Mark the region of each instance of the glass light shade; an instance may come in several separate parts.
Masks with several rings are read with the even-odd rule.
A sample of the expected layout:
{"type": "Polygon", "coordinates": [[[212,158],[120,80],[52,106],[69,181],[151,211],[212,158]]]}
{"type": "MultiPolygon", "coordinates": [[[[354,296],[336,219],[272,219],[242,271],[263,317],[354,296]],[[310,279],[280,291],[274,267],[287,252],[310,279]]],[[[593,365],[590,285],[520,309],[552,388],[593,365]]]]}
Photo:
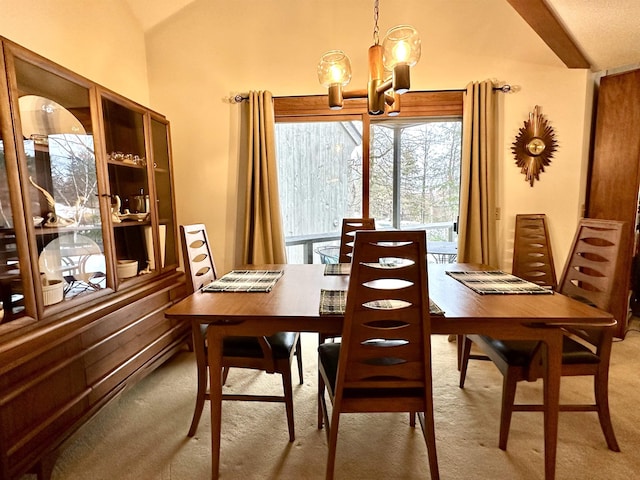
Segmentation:
{"type": "Polygon", "coordinates": [[[327,52],[322,56],[318,65],[318,78],[321,85],[328,87],[338,85],[345,86],[351,81],[351,67],[349,58],[343,51],[337,50],[333,50],[327,52]]]}
{"type": "Polygon", "coordinates": [[[388,31],[383,41],[383,63],[386,69],[393,70],[396,65],[407,65],[411,67],[417,63],[420,58],[421,52],[421,41],[417,32],[412,26],[406,25],[401,25],[392,28],[388,31]]]}

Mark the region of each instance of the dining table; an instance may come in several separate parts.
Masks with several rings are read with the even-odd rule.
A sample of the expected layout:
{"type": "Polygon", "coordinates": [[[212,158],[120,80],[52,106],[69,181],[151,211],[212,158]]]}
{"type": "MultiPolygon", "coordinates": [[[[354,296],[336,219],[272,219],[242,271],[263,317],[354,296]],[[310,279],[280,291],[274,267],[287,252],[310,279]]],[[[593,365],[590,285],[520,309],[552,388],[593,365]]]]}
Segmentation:
{"type": "MultiPolygon", "coordinates": [[[[536,340],[546,343],[546,350],[543,383],[544,460],[545,480],[554,480],[557,448],[560,379],[561,375],[563,327],[580,325],[606,327],[616,325],[611,314],[555,292],[541,295],[529,294],[479,294],[446,272],[488,270],[487,266],[472,264],[430,264],[428,266],[428,297],[439,307],[443,314],[430,316],[431,334],[482,334],[504,339],[536,340]]],[[[219,477],[221,436],[222,370],[222,342],[225,336],[242,335],[252,336],[269,335],[281,331],[315,332],[338,335],[342,332],[343,313],[320,314],[321,290],[348,290],[349,274],[325,275],[325,264],[269,264],[242,267],[248,269],[283,271],[271,290],[265,292],[245,291],[198,291],[176,303],[165,312],[167,318],[188,322],[196,329],[201,324],[208,324],[207,334],[210,381],[212,479],[219,477]]]]}

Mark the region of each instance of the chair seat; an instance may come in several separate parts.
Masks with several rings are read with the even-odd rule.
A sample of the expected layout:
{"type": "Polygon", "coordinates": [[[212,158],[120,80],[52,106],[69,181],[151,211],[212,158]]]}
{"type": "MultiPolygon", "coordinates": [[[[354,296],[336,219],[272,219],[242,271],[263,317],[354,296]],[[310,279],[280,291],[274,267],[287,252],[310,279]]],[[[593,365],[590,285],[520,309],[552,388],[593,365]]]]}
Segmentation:
{"type": "Polygon", "coordinates": [[[318,353],[319,355],[318,360],[321,364],[326,374],[328,382],[327,386],[331,389],[331,392],[335,391],[338,364],[341,344],[339,343],[330,342],[328,343],[323,343],[318,346],[318,353]]]}
{"type": "MultiPolygon", "coordinates": [[[[223,355],[231,357],[242,357],[259,358],[264,355],[257,337],[233,336],[224,338],[223,349],[223,355]]],[[[266,338],[272,349],[274,359],[286,359],[290,357],[292,351],[295,347],[297,338],[295,332],[279,332],[266,338]]]]}
{"type": "MultiPolygon", "coordinates": [[[[486,336],[479,337],[503,358],[502,359],[511,366],[520,366],[524,367],[529,365],[530,361],[538,342],[534,341],[506,340],[499,340],[486,336]]],[[[566,336],[563,339],[563,346],[562,363],[567,365],[572,364],[596,364],[600,362],[599,357],[588,348],[580,343],[566,336]]]]}
{"type": "MultiPolygon", "coordinates": [[[[345,388],[343,394],[345,398],[388,398],[411,397],[420,397],[424,396],[424,389],[420,388],[365,388],[351,389],[345,388]]],[[[337,372],[341,343],[328,343],[320,344],[318,348],[319,356],[319,360],[325,372],[328,382],[326,386],[333,392],[335,391],[335,386],[337,378],[337,372]]]]}
{"type": "MultiPolygon", "coordinates": [[[[224,339],[223,348],[223,355],[231,357],[239,357],[260,358],[264,355],[257,337],[233,336],[224,339]]],[[[271,347],[275,359],[286,359],[290,357],[292,351],[296,346],[296,332],[279,332],[266,338],[271,347]]],[[[207,325],[200,325],[202,335],[206,338],[207,325]]]]}

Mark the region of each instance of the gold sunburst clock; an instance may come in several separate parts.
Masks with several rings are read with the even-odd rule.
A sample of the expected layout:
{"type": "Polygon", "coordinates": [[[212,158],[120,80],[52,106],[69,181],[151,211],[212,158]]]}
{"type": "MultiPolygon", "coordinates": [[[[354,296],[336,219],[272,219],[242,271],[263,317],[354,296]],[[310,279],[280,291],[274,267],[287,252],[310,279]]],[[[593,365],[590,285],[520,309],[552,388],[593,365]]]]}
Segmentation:
{"type": "Polygon", "coordinates": [[[512,151],[515,157],[515,162],[525,176],[525,180],[533,186],[535,180],[539,180],[540,173],[544,171],[544,167],[550,165],[552,157],[557,148],[557,143],[554,130],[548,123],[542,114],[539,113],[540,108],[536,105],[533,111],[529,115],[529,119],[524,122],[524,126],[519,129],[519,133],[512,145],[512,151]]]}

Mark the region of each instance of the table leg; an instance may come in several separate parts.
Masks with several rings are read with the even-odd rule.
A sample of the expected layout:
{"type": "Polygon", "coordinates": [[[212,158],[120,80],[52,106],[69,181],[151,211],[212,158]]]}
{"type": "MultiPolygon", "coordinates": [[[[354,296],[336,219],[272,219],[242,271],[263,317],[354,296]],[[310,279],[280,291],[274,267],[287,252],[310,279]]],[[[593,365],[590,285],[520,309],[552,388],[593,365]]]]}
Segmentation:
{"type": "Polygon", "coordinates": [[[559,406],[559,396],[562,362],[562,350],[563,332],[558,328],[550,328],[546,337],[547,350],[545,370],[544,389],[544,433],[545,455],[545,480],[555,480],[558,428],[559,406]]]}
{"type": "Polygon", "coordinates": [[[222,346],[223,336],[219,334],[218,329],[209,327],[207,330],[208,354],[211,415],[211,432],[212,480],[217,480],[219,476],[221,438],[221,419],[222,397],[222,346]]]}

